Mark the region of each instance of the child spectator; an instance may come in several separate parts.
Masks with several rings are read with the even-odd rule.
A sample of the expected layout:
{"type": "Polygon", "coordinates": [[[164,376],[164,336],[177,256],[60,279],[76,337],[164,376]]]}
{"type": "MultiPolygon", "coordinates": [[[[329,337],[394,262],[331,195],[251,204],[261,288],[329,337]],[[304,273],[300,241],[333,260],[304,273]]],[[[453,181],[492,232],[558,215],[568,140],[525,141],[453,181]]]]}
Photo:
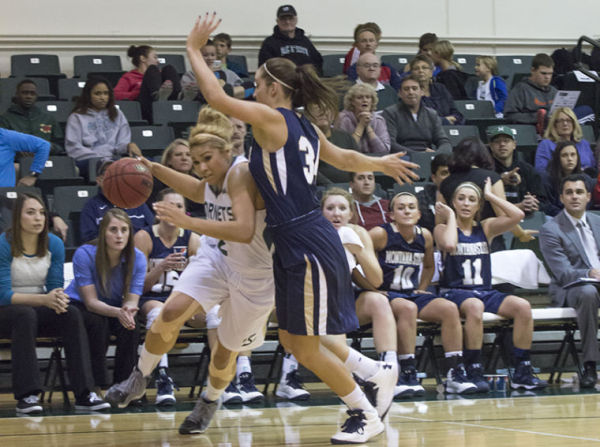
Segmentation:
{"type": "Polygon", "coordinates": [[[96,158],[107,160],[117,159],[126,153],[131,139],[131,133],[129,125],[124,115],[115,105],[114,93],[108,81],[99,77],[94,77],[88,79],[67,122],[65,142],[65,147],[67,154],[74,159],[82,175],[87,178],[89,174],[89,159],[96,158]]]}
{"type": "Polygon", "coordinates": [[[114,382],[119,382],[128,377],[136,362],[139,339],[139,328],[136,322],[139,296],[142,295],[147,264],[144,254],[135,248],[131,221],[124,210],[116,208],[107,211],[101,221],[97,239],[78,248],[73,256],[74,278],[65,291],[82,313],[88,336],[93,376],[97,388],[109,385],[106,366],[106,352],[111,334],[116,336],[116,352],[114,366],[114,382]]]}
{"type": "Polygon", "coordinates": [[[109,404],[105,402],[95,394],[87,338],[79,309],[69,303],[69,295],[63,291],[64,245],[58,237],[48,232],[48,221],[45,207],[40,197],[29,194],[19,194],[15,202],[12,215],[12,228],[0,236],[0,336],[11,338],[13,394],[17,400],[17,413],[28,414],[43,412],[38,395],[42,390],[36,355],[36,336],[61,336],[67,360],[69,380],[75,394],[76,401],[75,408],[81,410],[100,410],[109,408],[109,404]]]}
{"type": "Polygon", "coordinates": [[[496,114],[496,118],[503,118],[503,113],[506,100],[508,95],[505,81],[498,75],[498,67],[496,58],[492,56],[478,56],[476,59],[475,72],[479,80],[476,92],[470,92],[469,96],[476,98],[478,100],[483,100],[492,101],[496,114]]]}
{"type": "Polygon", "coordinates": [[[158,66],[159,62],[155,49],[148,45],[132,46],[128,47],[127,56],[131,58],[134,69],[124,74],[119,80],[114,90],[115,100],[137,100],[140,104],[142,112],[142,117],[150,123],[153,123],[152,108],[152,102],[158,100],[176,100],[181,90],[180,78],[175,68],[170,65],[163,66],[161,70],[158,66]]]}

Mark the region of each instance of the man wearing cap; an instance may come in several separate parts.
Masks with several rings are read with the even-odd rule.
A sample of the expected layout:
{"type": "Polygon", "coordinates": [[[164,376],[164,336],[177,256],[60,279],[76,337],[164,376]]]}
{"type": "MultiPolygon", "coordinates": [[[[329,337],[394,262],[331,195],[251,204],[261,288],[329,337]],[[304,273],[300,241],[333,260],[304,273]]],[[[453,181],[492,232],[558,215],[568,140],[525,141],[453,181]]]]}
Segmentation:
{"type": "Polygon", "coordinates": [[[518,160],[514,153],[516,148],[513,129],[504,125],[499,126],[489,126],[487,130],[488,140],[495,163],[495,170],[501,177],[504,184],[506,199],[517,206],[526,213],[530,213],[541,210],[543,211],[545,199],[540,176],[529,163],[518,160]]]}
{"type": "Polygon", "coordinates": [[[297,14],[295,8],[291,5],[283,5],[278,8],[277,13],[277,25],[274,27],[273,34],[264,40],[260,49],[258,58],[259,66],[271,58],[278,57],[284,57],[291,60],[297,65],[312,64],[319,74],[322,72],[323,59],[320,53],[316,49],[308,37],[306,37],[303,29],[296,27],[297,23],[297,14]]]}

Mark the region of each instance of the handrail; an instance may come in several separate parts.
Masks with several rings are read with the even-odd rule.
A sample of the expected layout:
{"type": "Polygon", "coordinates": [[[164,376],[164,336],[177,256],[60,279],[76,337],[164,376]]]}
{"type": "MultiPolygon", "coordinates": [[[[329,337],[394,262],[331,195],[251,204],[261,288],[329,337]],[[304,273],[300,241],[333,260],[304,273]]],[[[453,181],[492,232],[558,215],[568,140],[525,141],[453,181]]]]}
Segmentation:
{"type": "Polygon", "coordinates": [[[582,62],[582,46],[583,42],[588,43],[594,47],[598,48],[600,51],[600,42],[587,36],[581,36],[578,40],[574,53],[576,55],[575,68],[585,74],[589,77],[593,79],[597,82],[600,82],[600,76],[596,73],[587,69],[582,62]]]}

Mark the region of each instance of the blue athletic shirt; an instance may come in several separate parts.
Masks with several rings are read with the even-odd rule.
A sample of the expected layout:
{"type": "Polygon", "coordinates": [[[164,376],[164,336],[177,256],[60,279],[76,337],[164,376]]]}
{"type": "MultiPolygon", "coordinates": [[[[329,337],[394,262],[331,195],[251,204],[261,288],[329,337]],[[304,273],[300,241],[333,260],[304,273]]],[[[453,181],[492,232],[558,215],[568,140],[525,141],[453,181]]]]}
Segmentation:
{"type": "Polygon", "coordinates": [[[304,215],[319,207],[319,202],[316,196],[316,181],[319,158],[320,144],[318,136],[312,124],[303,116],[298,116],[294,111],[283,108],[276,109],[284,116],[288,131],[288,137],[283,147],[274,152],[264,151],[257,142],[253,140],[250,153],[249,168],[265,202],[267,212],[266,223],[270,226],[282,224],[304,215]]]}
{"type": "Polygon", "coordinates": [[[444,253],[443,268],[440,282],[440,286],[447,288],[491,290],[491,265],[489,244],[480,222],[473,228],[470,236],[465,235],[458,227],[458,242],[456,250],[452,253],[444,253]]]}
{"type": "Polygon", "coordinates": [[[380,287],[380,290],[410,292],[418,287],[419,283],[419,275],[425,254],[425,240],[421,226],[415,226],[415,232],[413,241],[409,244],[399,232],[394,231],[391,222],[380,226],[387,232],[387,243],[383,250],[378,253],[378,259],[383,272],[383,282],[380,287]]]}

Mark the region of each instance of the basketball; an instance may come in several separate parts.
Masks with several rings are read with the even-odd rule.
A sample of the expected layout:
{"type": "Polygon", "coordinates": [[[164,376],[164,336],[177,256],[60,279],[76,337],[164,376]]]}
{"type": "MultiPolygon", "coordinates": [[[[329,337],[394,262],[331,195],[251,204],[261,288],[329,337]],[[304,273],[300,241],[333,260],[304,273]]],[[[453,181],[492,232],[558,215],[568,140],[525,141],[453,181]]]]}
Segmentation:
{"type": "Polygon", "coordinates": [[[153,189],[153,176],[147,167],[141,162],[133,158],[124,158],[111,164],[106,171],[102,183],[102,190],[107,199],[116,206],[125,209],[135,208],[141,206],[149,197],[153,189]]]}

